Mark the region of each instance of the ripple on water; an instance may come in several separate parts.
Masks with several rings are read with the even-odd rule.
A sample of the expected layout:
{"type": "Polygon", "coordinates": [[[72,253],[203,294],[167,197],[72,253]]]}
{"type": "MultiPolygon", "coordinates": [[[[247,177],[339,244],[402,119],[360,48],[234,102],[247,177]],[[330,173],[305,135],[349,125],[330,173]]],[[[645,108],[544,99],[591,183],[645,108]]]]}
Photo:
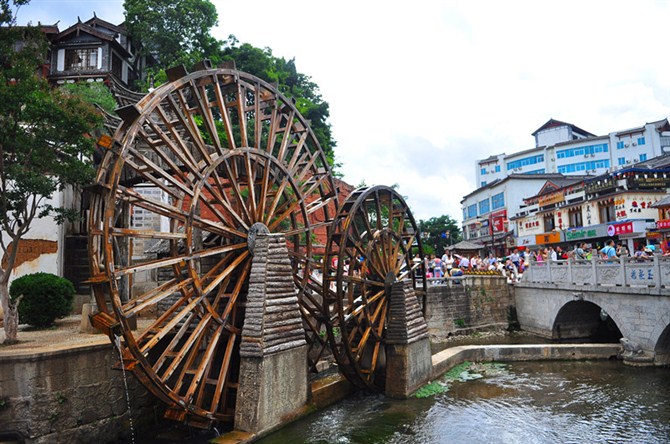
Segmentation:
{"type": "Polygon", "coordinates": [[[509,363],[505,371],[479,380],[453,383],[449,392],[425,399],[391,400],[379,395],[359,394],[294,424],[259,442],[264,444],[281,443],[405,444],[496,443],[670,443],[670,369],[642,369],[626,367],[619,362],[569,362],[537,363],[509,363]]]}

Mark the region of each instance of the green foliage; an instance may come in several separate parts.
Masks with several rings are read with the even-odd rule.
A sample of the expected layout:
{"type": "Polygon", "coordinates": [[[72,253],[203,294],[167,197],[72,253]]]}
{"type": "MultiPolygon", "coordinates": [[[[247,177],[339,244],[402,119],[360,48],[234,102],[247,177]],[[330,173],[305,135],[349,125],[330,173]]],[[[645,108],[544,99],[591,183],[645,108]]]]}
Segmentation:
{"type": "Polygon", "coordinates": [[[87,103],[94,104],[105,110],[107,112],[114,115],[117,105],[116,101],[110,91],[104,84],[95,82],[91,83],[87,82],[76,82],[78,83],[66,84],[60,87],[61,90],[73,95],[77,96],[87,103]]]}
{"type": "Polygon", "coordinates": [[[466,326],[465,321],[464,319],[460,318],[459,319],[455,319],[454,322],[455,325],[460,328],[464,328],[466,326]]]}
{"type": "Polygon", "coordinates": [[[417,398],[425,398],[429,397],[445,392],[449,390],[449,385],[438,381],[434,381],[425,385],[415,392],[413,396],[417,398]]]}
{"type": "Polygon", "coordinates": [[[277,84],[277,88],[286,96],[295,100],[296,107],[303,117],[310,120],[310,126],[314,133],[331,166],[338,166],[334,161],[334,150],[336,143],[332,135],[331,125],[327,121],[329,117],[329,104],[323,100],[320,94],[318,85],[308,76],[297,71],[295,59],[287,60],[273,56],[271,48],[259,49],[247,43],[238,46],[238,41],[232,34],[223,44],[223,48],[220,54],[221,60],[234,60],[237,69],[254,75],[268,82],[277,84]]]}
{"type": "Polygon", "coordinates": [[[20,319],[24,322],[36,327],[47,327],[53,325],[54,321],[69,314],[72,309],[73,298],[75,291],[74,285],[68,280],[52,274],[40,272],[23,276],[13,281],[9,290],[11,300],[15,301],[23,294],[18,310],[20,319]]]}
{"type": "Polygon", "coordinates": [[[0,36],[0,64],[5,68],[0,70],[0,225],[3,231],[15,241],[27,232],[34,218],[48,215],[54,208],[42,206],[45,201],[68,184],[81,185],[89,183],[95,174],[89,160],[93,152],[93,140],[89,135],[101,122],[101,117],[92,106],[79,97],[50,87],[46,80],[35,75],[35,67],[42,63],[45,50],[44,39],[37,27],[4,29],[0,36]],[[17,51],[17,42],[22,42],[17,51]]]}
{"type": "Polygon", "coordinates": [[[434,254],[442,256],[447,246],[455,244],[461,240],[461,233],[456,221],[446,214],[438,217],[434,217],[426,221],[422,220],[419,221],[419,228],[422,234],[424,253],[429,254],[434,254]]]}
{"type": "Polygon", "coordinates": [[[210,35],[210,30],[219,23],[216,7],[208,0],[125,0],[124,5],[127,28],[132,39],[140,44],[140,55],[150,55],[156,58],[162,67],[169,67],[181,64],[191,66],[194,62],[207,58],[213,58],[215,63],[218,49],[220,43],[210,35]]]}

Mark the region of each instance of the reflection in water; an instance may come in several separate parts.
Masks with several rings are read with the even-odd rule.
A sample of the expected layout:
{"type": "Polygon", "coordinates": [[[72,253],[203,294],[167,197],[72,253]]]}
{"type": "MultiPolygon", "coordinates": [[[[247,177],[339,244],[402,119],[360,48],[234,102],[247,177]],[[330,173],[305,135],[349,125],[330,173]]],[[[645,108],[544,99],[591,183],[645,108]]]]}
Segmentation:
{"type": "Polygon", "coordinates": [[[551,362],[509,363],[506,372],[473,381],[454,383],[449,392],[425,399],[391,400],[379,395],[359,394],[283,429],[259,442],[264,444],[281,443],[384,443],[407,444],[448,443],[664,443],[670,442],[670,370],[661,368],[633,368],[616,361],[570,362],[551,362]]]}

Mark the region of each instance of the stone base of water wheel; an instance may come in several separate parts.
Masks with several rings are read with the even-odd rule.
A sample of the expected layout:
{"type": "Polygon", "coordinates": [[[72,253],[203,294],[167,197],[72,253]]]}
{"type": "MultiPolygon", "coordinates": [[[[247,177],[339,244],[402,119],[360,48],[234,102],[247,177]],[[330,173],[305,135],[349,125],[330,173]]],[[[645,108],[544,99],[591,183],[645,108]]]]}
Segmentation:
{"type": "Polygon", "coordinates": [[[387,333],[386,362],[386,376],[385,391],[387,396],[395,398],[406,398],[429,381],[432,373],[432,357],[426,323],[413,288],[409,281],[394,283],[390,293],[389,321],[387,333]]]}

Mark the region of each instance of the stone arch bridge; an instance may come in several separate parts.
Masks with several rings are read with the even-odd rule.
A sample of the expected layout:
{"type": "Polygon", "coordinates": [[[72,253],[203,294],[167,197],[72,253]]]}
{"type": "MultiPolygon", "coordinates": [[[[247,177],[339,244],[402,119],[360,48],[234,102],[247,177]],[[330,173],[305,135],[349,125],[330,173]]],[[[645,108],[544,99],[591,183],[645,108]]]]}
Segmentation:
{"type": "Polygon", "coordinates": [[[582,263],[567,262],[531,266],[521,281],[514,286],[518,320],[524,330],[555,339],[595,338],[602,336],[626,338],[631,349],[624,353],[624,359],[632,364],[653,363],[657,365],[670,365],[670,263],[660,258],[642,264],[626,260],[610,263],[598,260],[582,263]]]}

